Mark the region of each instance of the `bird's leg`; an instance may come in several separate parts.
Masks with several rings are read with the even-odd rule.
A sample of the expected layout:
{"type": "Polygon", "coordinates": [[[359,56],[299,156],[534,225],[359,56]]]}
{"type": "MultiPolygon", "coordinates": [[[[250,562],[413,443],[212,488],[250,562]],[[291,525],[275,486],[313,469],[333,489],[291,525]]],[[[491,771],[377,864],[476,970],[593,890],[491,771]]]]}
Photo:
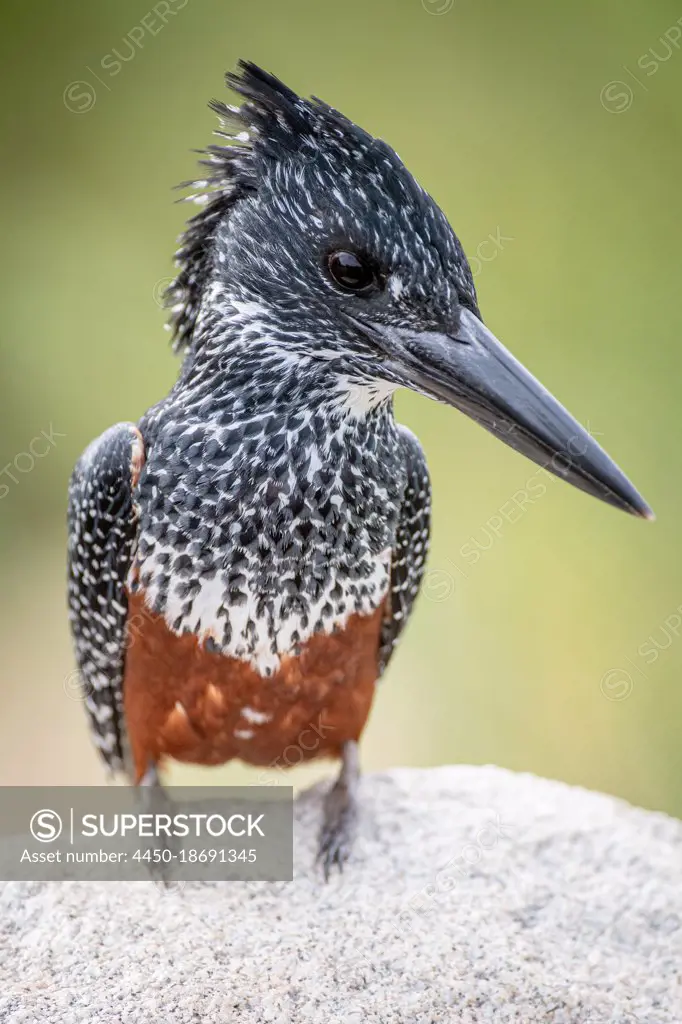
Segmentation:
{"type": "Polygon", "coordinates": [[[322,862],[325,879],[329,879],[332,866],[336,865],[341,870],[349,857],[357,829],[358,811],[358,793],[360,773],[358,747],[357,741],[347,741],[342,748],[342,766],[338,778],[325,798],[324,809],[324,820],[320,835],[318,857],[322,862]]]}
{"type": "Polygon", "coordinates": [[[158,771],[157,763],[150,761],[149,765],[146,771],[139,781],[138,786],[142,788],[163,788],[158,771]]]}
{"type": "MultiPolygon", "coordinates": [[[[147,769],[137,785],[140,792],[142,804],[148,813],[154,813],[172,811],[171,802],[163,786],[156,763],[151,760],[147,769]]],[[[156,884],[161,883],[166,889],[171,886],[169,866],[177,853],[178,847],[176,842],[165,833],[159,836],[154,836],[150,843],[150,851],[152,859],[148,866],[152,878],[156,884]],[[159,850],[160,860],[154,860],[154,852],[159,850]],[[168,850],[169,854],[164,853],[168,850]]]]}

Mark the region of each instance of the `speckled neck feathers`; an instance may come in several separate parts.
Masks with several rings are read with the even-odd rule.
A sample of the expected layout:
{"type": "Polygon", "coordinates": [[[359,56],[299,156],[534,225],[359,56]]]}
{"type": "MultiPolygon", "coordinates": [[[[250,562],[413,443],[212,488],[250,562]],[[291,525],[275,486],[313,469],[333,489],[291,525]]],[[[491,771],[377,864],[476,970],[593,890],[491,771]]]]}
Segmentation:
{"type": "Polygon", "coordinates": [[[175,390],[140,424],[151,451],[138,485],[137,500],[141,513],[137,554],[131,573],[131,589],[142,588],[150,608],[163,614],[173,631],[197,633],[209,647],[250,661],[266,675],[276,668],[282,655],[293,653],[312,633],[340,628],[352,613],[370,614],[384,599],[388,589],[391,553],[405,477],[398,434],[389,401],[354,409],[351,393],[330,367],[292,361],[276,349],[257,348],[228,364],[220,378],[210,363],[187,367],[175,390]]]}

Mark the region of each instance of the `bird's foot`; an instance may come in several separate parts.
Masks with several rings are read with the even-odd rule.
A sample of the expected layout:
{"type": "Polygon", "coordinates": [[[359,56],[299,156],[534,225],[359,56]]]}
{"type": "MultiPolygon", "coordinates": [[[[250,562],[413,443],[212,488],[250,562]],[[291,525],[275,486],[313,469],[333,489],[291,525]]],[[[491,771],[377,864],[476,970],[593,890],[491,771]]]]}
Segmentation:
{"type": "Polygon", "coordinates": [[[350,741],[343,746],[341,771],[337,780],[325,798],[324,809],[324,819],[319,840],[318,859],[322,864],[325,880],[329,880],[332,868],[337,867],[341,872],[350,855],[357,830],[358,815],[359,760],[357,742],[350,741]]]}

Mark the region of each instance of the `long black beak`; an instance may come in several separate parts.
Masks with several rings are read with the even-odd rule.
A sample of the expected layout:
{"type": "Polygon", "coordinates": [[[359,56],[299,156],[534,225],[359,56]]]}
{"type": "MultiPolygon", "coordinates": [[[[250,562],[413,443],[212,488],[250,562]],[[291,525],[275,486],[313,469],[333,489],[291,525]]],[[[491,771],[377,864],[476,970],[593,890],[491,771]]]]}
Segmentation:
{"type": "Polygon", "coordinates": [[[414,332],[375,323],[362,325],[382,352],[394,376],[407,386],[458,408],[507,444],[566,481],[609,504],[646,519],[654,519],[653,512],[624,474],[594,439],[561,405],[504,347],[476,316],[467,310],[462,310],[460,325],[455,336],[437,332],[414,332]]]}

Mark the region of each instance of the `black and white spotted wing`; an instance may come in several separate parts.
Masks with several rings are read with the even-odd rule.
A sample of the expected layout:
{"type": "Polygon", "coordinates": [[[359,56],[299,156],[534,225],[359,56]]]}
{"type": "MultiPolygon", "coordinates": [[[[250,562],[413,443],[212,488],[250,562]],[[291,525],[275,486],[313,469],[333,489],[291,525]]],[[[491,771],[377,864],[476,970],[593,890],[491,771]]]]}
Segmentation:
{"type": "Polygon", "coordinates": [[[132,423],[121,423],[109,429],[89,445],[75,466],[70,482],[68,521],[68,594],[70,623],[85,702],[90,718],[94,741],[110,770],[124,769],[125,743],[122,696],[126,641],[127,603],[125,584],[135,545],[137,516],[133,501],[133,487],[144,460],[144,444],[139,430],[132,423]]]}
{"type": "Polygon", "coordinates": [[[401,425],[399,431],[405,455],[407,470],[407,483],[402,501],[392,561],[391,582],[384,623],[382,628],[379,661],[381,674],[384,670],[404,628],[419,590],[426,566],[430,532],[431,488],[426,460],[418,440],[407,428],[401,425]]]}

